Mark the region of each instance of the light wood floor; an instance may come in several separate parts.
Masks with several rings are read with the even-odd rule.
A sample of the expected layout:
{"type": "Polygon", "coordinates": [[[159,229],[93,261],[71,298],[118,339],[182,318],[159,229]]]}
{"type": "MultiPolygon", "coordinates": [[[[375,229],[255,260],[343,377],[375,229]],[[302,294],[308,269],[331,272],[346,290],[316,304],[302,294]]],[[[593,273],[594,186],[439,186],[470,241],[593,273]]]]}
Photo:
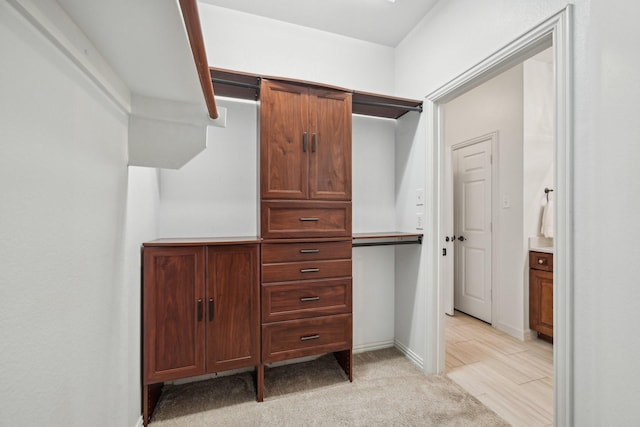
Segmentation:
{"type": "Polygon", "coordinates": [[[447,316],[446,325],[446,375],[515,427],[553,426],[553,345],[538,339],[522,342],[476,319],[456,311],[454,316],[447,316]]]}

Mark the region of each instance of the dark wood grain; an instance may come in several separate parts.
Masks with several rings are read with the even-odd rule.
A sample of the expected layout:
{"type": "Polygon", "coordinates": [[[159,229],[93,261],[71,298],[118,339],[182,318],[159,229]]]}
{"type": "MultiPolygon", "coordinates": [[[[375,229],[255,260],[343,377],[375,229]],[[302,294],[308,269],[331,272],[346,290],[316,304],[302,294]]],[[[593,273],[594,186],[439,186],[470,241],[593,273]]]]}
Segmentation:
{"type": "Polygon", "coordinates": [[[331,316],[323,316],[307,319],[302,319],[264,324],[262,328],[262,357],[263,363],[269,363],[294,358],[309,356],[343,350],[351,349],[352,333],[352,318],[351,313],[331,316]],[[315,339],[305,339],[315,337],[315,339]]]}
{"type": "Polygon", "coordinates": [[[553,294],[553,254],[540,252],[530,251],[529,289],[529,318],[530,328],[549,340],[553,340],[553,307],[554,303],[553,294]]]}
{"type": "Polygon", "coordinates": [[[183,18],[190,44],[195,64],[209,115],[213,119],[218,118],[218,113],[216,105],[213,87],[210,76],[208,61],[204,44],[198,10],[197,0],[179,0],[183,18]]]}
{"type": "Polygon", "coordinates": [[[307,241],[296,243],[263,243],[261,254],[263,264],[268,263],[298,261],[320,260],[327,259],[350,259],[352,255],[352,249],[351,242],[347,240],[342,241],[326,242],[307,241]]]}
{"type": "Polygon", "coordinates": [[[261,217],[262,235],[264,239],[283,238],[351,237],[351,202],[326,202],[322,201],[306,202],[264,201],[261,206],[261,217]],[[305,221],[304,218],[318,218],[318,221],[305,221]]]}
{"type": "Polygon", "coordinates": [[[325,315],[345,313],[350,313],[352,309],[351,278],[331,279],[281,283],[266,283],[262,285],[262,322],[272,322],[325,315]]]}
{"type": "Polygon", "coordinates": [[[352,263],[350,259],[339,259],[337,260],[322,260],[265,264],[262,265],[262,279],[263,283],[287,281],[300,280],[313,280],[322,278],[351,276],[352,263]]]}
{"type": "Polygon", "coordinates": [[[351,200],[352,159],[351,161],[352,146],[351,93],[315,89],[310,92],[309,102],[310,126],[309,175],[309,198],[317,200],[351,200]]]}
{"type": "Polygon", "coordinates": [[[207,373],[258,365],[260,356],[259,319],[260,308],[259,287],[259,253],[257,245],[207,247],[207,286],[206,301],[213,300],[213,313],[206,312],[207,326],[207,373]]]}
{"type": "Polygon", "coordinates": [[[203,374],[205,369],[204,346],[204,323],[197,320],[197,302],[204,299],[204,282],[205,276],[204,247],[182,247],[180,248],[150,248],[144,250],[144,285],[143,310],[144,376],[146,384],[203,374]]]}

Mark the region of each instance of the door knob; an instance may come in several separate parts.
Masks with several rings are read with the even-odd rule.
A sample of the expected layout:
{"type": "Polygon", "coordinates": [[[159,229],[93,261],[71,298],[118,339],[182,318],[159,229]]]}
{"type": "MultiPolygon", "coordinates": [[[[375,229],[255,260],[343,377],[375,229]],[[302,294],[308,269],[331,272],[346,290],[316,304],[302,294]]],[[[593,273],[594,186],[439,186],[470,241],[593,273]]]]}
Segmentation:
{"type": "Polygon", "coordinates": [[[463,241],[467,239],[463,236],[459,236],[458,239],[458,240],[462,242],[463,241]]]}

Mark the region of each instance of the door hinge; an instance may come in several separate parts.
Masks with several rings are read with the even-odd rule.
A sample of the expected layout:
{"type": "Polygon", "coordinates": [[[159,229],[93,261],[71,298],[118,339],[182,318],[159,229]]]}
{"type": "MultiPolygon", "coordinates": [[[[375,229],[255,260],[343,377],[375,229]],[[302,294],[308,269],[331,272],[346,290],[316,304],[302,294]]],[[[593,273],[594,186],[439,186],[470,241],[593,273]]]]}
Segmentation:
{"type": "Polygon", "coordinates": [[[446,256],[447,253],[446,248],[442,248],[442,256],[446,256]]]}

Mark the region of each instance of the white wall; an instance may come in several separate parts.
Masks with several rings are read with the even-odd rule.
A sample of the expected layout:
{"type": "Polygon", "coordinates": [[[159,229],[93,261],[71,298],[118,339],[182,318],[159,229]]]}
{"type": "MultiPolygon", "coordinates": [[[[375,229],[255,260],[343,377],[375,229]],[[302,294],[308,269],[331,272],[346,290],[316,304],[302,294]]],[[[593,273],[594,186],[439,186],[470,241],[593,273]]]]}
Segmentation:
{"type": "Polygon", "coordinates": [[[394,81],[393,48],[303,27],[203,3],[199,3],[199,8],[207,54],[210,66],[248,72],[263,75],[286,77],[317,82],[352,89],[385,94],[392,93],[394,81]]]}
{"type": "Polygon", "coordinates": [[[493,153],[494,164],[493,187],[498,191],[493,194],[493,271],[492,282],[493,308],[492,325],[520,339],[524,338],[524,332],[528,329],[528,325],[523,324],[525,303],[524,296],[523,269],[526,261],[523,246],[523,196],[522,192],[523,178],[523,65],[518,65],[449,102],[444,105],[444,140],[447,147],[495,132],[497,132],[497,143],[493,153]],[[505,199],[510,206],[506,208],[502,204],[505,199]]]}
{"type": "Polygon", "coordinates": [[[208,127],[207,148],[179,170],[160,170],[160,183],[159,236],[167,237],[254,236],[258,234],[258,215],[259,183],[257,175],[258,167],[258,109],[256,102],[243,102],[217,100],[218,105],[227,109],[227,128],[208,127]]]}
{"type": "Polygon", "coordinates": [[[136,297],[139,292],[140,264],[130,257],[139,238],[155,237],[153,227],[136,227],[142,222],[153,223],[151,206],[138,211],[137,200],[128,200],[128,186],[133,187],[132,197],[146,191],[150,184],[127,172],[127,118],[63,55],[4,1],[0,5],[0,49],[3,59],[0,83],[0,239],[0,409],[3,425],[84,426],[87,422],[104,426],[133,426],[140,417],[139,354],[138,348],[139,312],[136,297]]]}
{"type": "MultiPolygon", "coordinates": [[[[542,59],[538,56],[523,62],[523,130],[524,134],[523,161],[523,233],[526,251],[527,239],[531,237],[542,236],[541,232],[543,205],[546,201],[544,188],[554,188],[553,133],[554,110],[553,79],[553,63],[542,59]]],[[[553,192],[549,196],[552,201],[553,192]]],[[[549,55],[545,50],[544,55],[549,55]]]]}
{"type": "MultiPolygon", "coordinates": [[[[640,128],[635,105],[640,95],[640,86],[636,77],[640,66],[640,58],[633,46],[640,36],[637,21],[640,4],[627,2],[623,5],[599,0],[575,0],[573,38],[575,47],[573,57],[574,80],[573,99],[575,110],[573,121],[574,138],[573,211],[574,257],[570,268],[574,275],[574,382],[575,400],[572,412],[578,426],[635,425],[640,417],[640,410],[636,403],[640,398],[640,370],[635,359],[640,350],[640,336],[634,331],[638,320],[637,302],[640,298],[640,287],[636,286],[640,271],[639,227],[633,227],[640,203],[639,181],[636,164],[640,154],[640,128]]],[[[399,96],[424,96],[440,87],[565,6],[568,2],[559,0],[521,1],[491,0],[480,2],[468,0],[453,0],[439,3],[412,34],[396,50],[396,88],[399,96]]]]}

